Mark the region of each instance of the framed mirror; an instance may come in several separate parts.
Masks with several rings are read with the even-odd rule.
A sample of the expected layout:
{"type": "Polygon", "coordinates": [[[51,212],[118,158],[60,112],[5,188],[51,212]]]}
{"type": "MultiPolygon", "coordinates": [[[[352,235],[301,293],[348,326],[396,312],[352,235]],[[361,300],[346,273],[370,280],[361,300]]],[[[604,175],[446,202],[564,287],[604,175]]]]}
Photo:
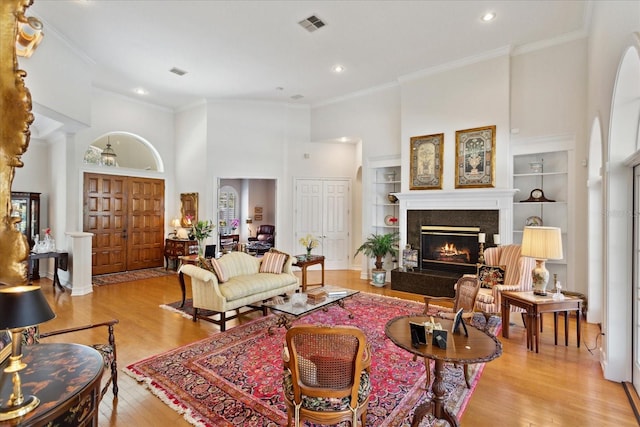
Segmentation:
{"type": "Polygon", "coordinates": [[[181,206],[180,210],[181,216],[181,226],[186,228],[190,227],[197,222],[198,206],[198,193],[180,193],[181,206]]]}

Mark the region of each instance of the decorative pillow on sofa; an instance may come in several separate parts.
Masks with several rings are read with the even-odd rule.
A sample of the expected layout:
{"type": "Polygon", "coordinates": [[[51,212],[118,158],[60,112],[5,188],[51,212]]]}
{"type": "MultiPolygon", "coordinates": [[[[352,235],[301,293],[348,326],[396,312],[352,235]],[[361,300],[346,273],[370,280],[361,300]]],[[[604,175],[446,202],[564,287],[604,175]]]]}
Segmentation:
{"type": "Polygon", "coordinates": [[[222,283],[226,282],[229,278],[224,269],[218,262],[216,258],[207,258],[199,257],[199,266],[204,269],[208,270],[214,273],[217,277],[219,282],[222,283]]]}
{"type": "Polygon", "coordinates": [[[262,273],[271,273],[278,274],[282,273],[283,268],[286,258],[286,254],[282,253],[272,252],[268,252],[263,256],[259,272],[262,273]]]}
{"type": "Polygon", "coordinates": [[[496,285],[504,284],[504,282],[506,267],[505,265],[497,266],[490,266],[478,264],[477,275],[480,282],[481,288],[492,288],[496,285]]]}
{"type": "Polygon", "coordinates": [[[289,254],[278,250],[274,248],[270,248],[268,252],[274,253],[281,254],[285,255],[285,260],[283,266],[284,269],[284,264],[286,264],[288,260],[290,255],[289,254]]]}

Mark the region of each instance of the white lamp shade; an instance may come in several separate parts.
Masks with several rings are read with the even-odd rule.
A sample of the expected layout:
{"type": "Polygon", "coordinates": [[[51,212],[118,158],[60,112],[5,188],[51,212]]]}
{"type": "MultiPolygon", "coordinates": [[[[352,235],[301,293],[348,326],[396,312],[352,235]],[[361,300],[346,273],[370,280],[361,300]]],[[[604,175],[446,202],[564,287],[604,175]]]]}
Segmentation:
{"type": "Polygon", "coordinates": [[[524,256],[542,260],[553,259],[563,259],[562,236],[561,229],[556,227],[524,227],[521,249],[521,255],[524,256]]]}
{"type": "Polygon", "coordinates": [[[181,226],[181,223],[179,218],[176,218],[172,219],[170,225],[176,228],[177,228],[181,226]]]}

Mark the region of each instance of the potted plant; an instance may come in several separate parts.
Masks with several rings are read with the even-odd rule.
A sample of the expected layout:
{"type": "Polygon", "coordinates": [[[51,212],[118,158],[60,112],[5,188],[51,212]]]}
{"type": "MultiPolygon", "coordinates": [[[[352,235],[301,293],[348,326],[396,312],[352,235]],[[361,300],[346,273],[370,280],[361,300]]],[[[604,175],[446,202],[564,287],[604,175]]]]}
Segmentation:
{"type": "Polygon", "coordinates": [[[356,256],[360,253],[372,258],[375,258],[375,269],[372,270],[372,284],[379,286],[384,286],[386,274],[386,270],[382,269],[383,263],[383,258],[388,255],[397,256],[398,252],[399,233],[387,233],[385,234],[371,234],[357,250],[354,256],[356,256]]]}
{"type": "Polygon", "coordinates": [[[195,223],[192,228],[192,232],[194,236],[198,242],[198,256],[204,256],[205,249],[206,239],[210,237],[212,233],[215,226],[213,222],[209,220],[205,221],[200,220],[195,223]]]}

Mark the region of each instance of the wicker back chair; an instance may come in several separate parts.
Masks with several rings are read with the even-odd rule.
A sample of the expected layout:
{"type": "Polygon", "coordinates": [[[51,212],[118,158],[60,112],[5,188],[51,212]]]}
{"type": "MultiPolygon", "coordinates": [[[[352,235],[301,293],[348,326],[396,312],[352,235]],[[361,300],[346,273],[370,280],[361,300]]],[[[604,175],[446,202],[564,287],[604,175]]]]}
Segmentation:
{"type": "Polygon", "coordinates": [[[350,326],[316,326],[298,325],[288,330],[286,335],[285,370],[283,380],[284,395],[287,408],[289,427],[293,418],[295,427],[301,425],[302,420],[323,424],[335,424],[345,421],[350,421],[352,426],[356,426],[359,418],[364,427],[371,386],[369,375],[370,363],[370,354],[364,333],[360,329],[350,326]]]}

